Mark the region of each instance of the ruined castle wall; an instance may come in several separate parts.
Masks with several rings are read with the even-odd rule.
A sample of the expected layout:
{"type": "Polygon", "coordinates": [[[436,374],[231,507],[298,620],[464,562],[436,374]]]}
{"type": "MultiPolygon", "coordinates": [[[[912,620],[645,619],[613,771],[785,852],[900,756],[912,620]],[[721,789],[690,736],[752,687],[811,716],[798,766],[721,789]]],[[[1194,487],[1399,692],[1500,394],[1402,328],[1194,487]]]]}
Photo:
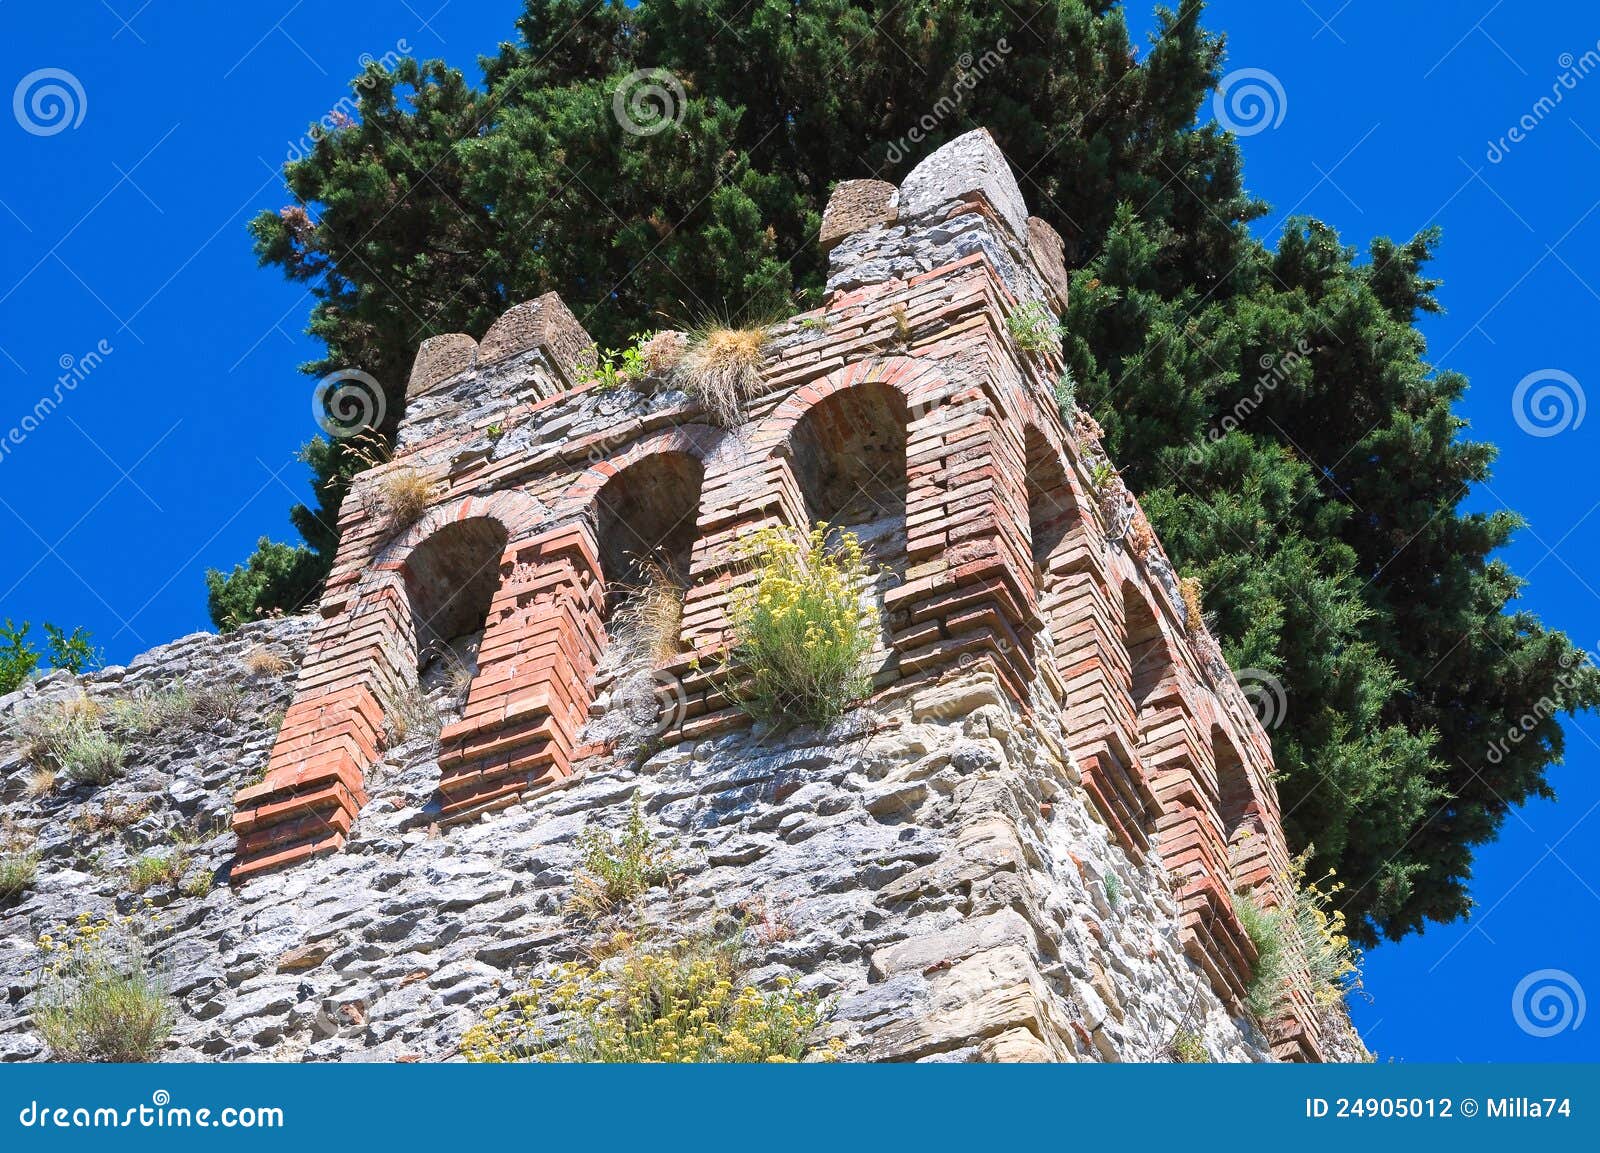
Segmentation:
{"type": "MultiPolygon", "coordinates": [[[[301,1033],[299,1016],[353,972],[368,1017],[386,1000],[396,1032],[330,1037],[314,1056],[367,1050],[400,1037],[422,1055],[443,1056],[498,980],[572,956],[580,941],[560,909],[584,821],[614,824],[635,790],[697,862],[652,915],[670,922],[735,908],[787,909],[795,931],[769,942],[764,978],[788,971],[836,997],[832,1030],[862,1058],[1158,1059],[1178,1032],[1201,1034],[1216,1056],[1317,1059],[1342,1053],[1343,1035],[1298,978],[1290,1004],[1262,1038],[1242,1013],[1257,954],[1234,909],[1237,892],[1274,906],[1291,895],[1268,739],[1085,416],[1057,402],[1062,361],[1050,338],[1022,340],[1017,321],[1064,307],[1067,289],[1059,238],[1028,210],[992,139],[976,131],[938,150],[901,183],[846,182],[822,222],[831,266],[825,303],[767,332],[755,392],[732,421],[684,390],[668,363],[612,389],[594,380],[592,341],[554,294],[514,307],[481,338],[436,336],[419,349],[394,458],[359,475],[341,510],[340,552],[311,625],[294,624],[298,672],[264,764],[212,783],[237,787],[227,848],[230,891],[205,898],[223,921],[266,931],[266,946],[208,937],[195,949],[243,950],[191,1014],[239,1029],[186,1028],[182,1044],[230,1057],[273,1049],[301,1033]],[[728,603],[751,574],[742,546],[760,528],[802,529],[819,519],[860,531],[883,574],[871,591],[883,615],[873,698],[833,732],[774,734],[751,724],[730,696],[728,603]],[[607,615],[638,554],[664,555],[686,585],[678,657],[630,669],[608,635],[607,615]],[[447,712],[438,736],[408,734],[406,703],[431,691],[447,712]],[[424,495],[415,516],[395,515],[396,482],[424,495]],[[460,883],[461,892],[430,908],[427,894],[460,883]],[[264,1003],[279,1024],[250,1034],[264,1003]]],[[[104,894],[75,878],[69,892],[104,894]]]]}

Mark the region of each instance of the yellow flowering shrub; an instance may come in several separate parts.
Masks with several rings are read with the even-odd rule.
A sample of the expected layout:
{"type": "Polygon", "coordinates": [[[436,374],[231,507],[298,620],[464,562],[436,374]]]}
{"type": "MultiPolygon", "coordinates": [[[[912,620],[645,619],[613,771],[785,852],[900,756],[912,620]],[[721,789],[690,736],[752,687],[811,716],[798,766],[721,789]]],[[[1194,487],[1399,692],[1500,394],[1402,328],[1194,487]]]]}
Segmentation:
{"type": "Polygon", "coordinates": [[[38,944],[46,957],[41,1003],[34,1013],[35,1024],[51,1048],[54,1060],[77,1062],[145,1062],[154,1059],[170,1031],[174,1016],[172,1001],[161,984],[147,973],[133,916],[92,918],[83,912],[72,925],[58,925],[40,937],[38,944]]]}
{"type": "Polygon", "coordinates": [[[1316,998],[1323,1006],[1335,1004],[1348,993],[1361,987],[1361,953],[1348,937],[1345,913],[1333,903],[1344,887],[1342,882],[1334,882],[1335,873],[1332,869],[1318,881],[1307,881],[1304,876],[1305,862],[1310,848],[1293,862],[1296,898],[1292,911],[1295,931],[1316,998]]]}
{"type": "Polygon", "coordinates": [[[840,1051],[837,1042],[814,1052],[807,1042],[822,1018],[820,995],[799,992],[784,978],[772,992],[741,983],[736,957],[730,948],[700,938],[647,949],[632,943],[603,964],[571,962],[559,966],[549,981],[534,979],[502,1005],[493,1008],[462,1038],[462,1053],[469,1062],[543,1061],[659,1063],[728,1062],[740,1063],[793,1062],[813,1054],[832,1060],[840,1051]]]}
{"type": "Polygon", "coordinates": [[[734,657],[751,679],[734,693],[742,708],[761,719],[825,725],[871,692],[865,663],[873,648],[874,624],[862,609],[861,592],[871,577],[856,536],[844,532],[837,546],[829,546],[824,528],[820,525],[801,540],[774,530],[763,530],[752,539],[750,553],[759,579],[735,598],[729,609],[734,636],[734,657]]]}
{"type": "Polygon", "coordinates": [[[1294,900],[1286,907],[1267,910],[1250,894],[1235,895],[1235,911],[1259,955],[1246,1001],[1253,1014],[1264,1019],[1276,1012],[1288,996],[1294,969],[1302,966],[1316,1002],[1325,1007],[1337,1004],[1346,994],[1361,987],[1361,954],[1348,938],[1344,913],[1332,904],[1343,884],[1332,882],[1333,870],[1315,882],[1305,878],[1305,865],[1311,848],[1293,861],[1288,879],[1294,900]]]}

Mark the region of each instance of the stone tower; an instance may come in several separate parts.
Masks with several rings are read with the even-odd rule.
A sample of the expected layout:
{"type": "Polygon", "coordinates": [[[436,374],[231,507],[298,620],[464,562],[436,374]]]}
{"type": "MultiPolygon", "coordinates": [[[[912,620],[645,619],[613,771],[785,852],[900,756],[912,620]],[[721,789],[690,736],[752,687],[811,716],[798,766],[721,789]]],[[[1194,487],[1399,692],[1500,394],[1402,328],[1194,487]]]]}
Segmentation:
{"type": "MultiPolygon", "coordinates": [[[[1099,449],[1092,420],[1061,410],[1059,349],[1017,336],[1021,319],[1063,311],[1068,287],[1060,237],[1027,209],[1011,169],[986,131],[974,131],[937,150],[896,186],[868,179],[839,185],[822,220],[830,268],[824,305],[772,328],[762,351],[760,390],[734,428],[722,427],[666,374],[606,390],[593,379],[594,342],[554,293],[512,308],[478,341],[460,333],[426,340],[415,359],[393,459],[359,475],[342,507],[339,554],[319,607],[320,620],[263,781],[237,794],[235,883],[341,848],[368,798],[363,774],[383,748],[386,714],[440,644],[482,630],[463,713],[440,734],[437,818],[440,830],[529,798],[614,758],[616,731],[606,727],[608,594],[641,554],[665,556],[686,583],[679,654],[651,672],[665,706],[650,751],[749,725],[722,689],[730,590],[747,578],[739,543],[764,526],[796,530],[820,521],[859,530],[886,574],[879,590],[886,630],[875,661],[875,707],[889,715],[913,694],[954,715],[991,695],[1032,727],[1129,859],[1153,859],[1172,876],[1186,952],[1225,1007],[1240,1004],[1258,957],[1232,903],[1244,891],[1270,907],[1288,901],[1288,865],[1267,733],[1184,597],[1159,542],[1099,449]],[[401,524],[383,506],[385,478],[413,473],[431,495],[422,516],[401,524]]],[[[1321,1057],[1317,1006],[1299,980],[1290,1007],[1271,1032],[1278,1057],[1321,1057]]]]}

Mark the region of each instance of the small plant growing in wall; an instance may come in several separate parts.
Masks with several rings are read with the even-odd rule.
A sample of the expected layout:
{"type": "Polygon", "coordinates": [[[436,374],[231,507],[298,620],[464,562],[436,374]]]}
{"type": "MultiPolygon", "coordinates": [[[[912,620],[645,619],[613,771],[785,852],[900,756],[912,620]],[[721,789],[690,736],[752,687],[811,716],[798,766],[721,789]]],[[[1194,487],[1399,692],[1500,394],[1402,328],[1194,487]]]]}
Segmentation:
{"type": "Polygon", "coordinates": [[[1258,952],[1258,960],[1247,995],[1247,1006],[1258,1019],[1267,1020],[1279,1010],[1289,994],[1292,969],[1302,964],[1315,1001],[1325,1007],[1334,1005],[1347,993],[1360,987],[1360,956],[1346,934],[1344,914],[1332,904],[1342,886],[1331,882],[1332,872],[1315,882],[1306,880],[1303,870],[1311,849],[1294,860],[1288,879],[1293,896],[1287,907],[1266,909],[1253,894],[1236,894],[1234,906],[1242,926],[1258,952]]]}
{"type": "Polygon", "coordinates": [[[201,869],[184,878],[180,886],[180,891],[184,896],[192,898],[203,898],[211,892],[214,885],[214,877],[212,873],[201,869]]]}
{"type": "Polygon", "coordinates": [[[1118,909],[1123,895],[1121,881],[1114,872],[1106,872],[1102,877],[1102,882],[1108,906],[1114,911],[1118,909]]]}
{"type": "Polygon", "coordinates": [[[823,1017],[820,995],[800,991],[785,977],[767,991],[746,983],[737,945],[701,933],[676,942],[647,945],[628,940],[616,954],[596,963],[569,962],[557,968],[550,981],[534,979],[504,1005],[492,1008],[462,1039],[461,1051],[469,1062],[561,1061],[580,1062],[756,1063],[795,1062],[812,1055],[831,1060],[840,1052],[837,1044],[815,1049],[810,1041],[823,1017]],[[553,1038],[546,1030],[558,1020],[563,1023],[553,1038]]]}
{"type": "Polygon", "coordinates": [[[1180,1029],[1174,1036],[1169,1046],[1169,1055],[1175,1063],[1211,1063],[1212,1059],[1201,1038],[1190,1029],[1180,1029]]]}
{"type": "Polygon", "coordinates": [[[121,743],[106,733],[101,724],[101,708],[82,696],[39,706],[22,716],[17,726],[24,757],[34,765],[43,789],[43,774],[51,774],[50,785],[54,785],[54,775],[58,773],[73,784],[104,785],[122,774],[125,749],[121,743]]]}
{"type": "Polygon", "coordinates": [[[19,851],[0,852],[0,906],[19,897],[33,887],[37,875],[38,859],[37,853],[19,851]]]}
{"type": "Polygon", "coordinates": [[[1266,908],[1255,895],[1248,893],[1235,894],[1234,909],[1241,925],[1256,950],[1257,959],[1246,994],[1245,1003],[1249,1012],[1259,1020],[1268,1020],[1282,1003],[1288,992],[1288,952],[1283,919],[1277,911],[1266,908]]]}
{"type": "Polygon", "coordinates": [[[129,867],[126,884],[128,891],[135,894],[142,894],[153,887],[164,884],[175,884],[185,871],[187,862],[181,853],[171,852],[166,854],[148,853],[140,856],[129,867]]]}
{"type": "Polygon", "coordinates": [[[47,958],[39,1006],[33,1020],[58,1061],[144,1063],[154,1059],[170,1031],[174,1016],[172,1001],[160,982],[149,974],[132,917],[91,919],[85,912],[71,925],[58,925],[38,941],[47,958]]]}
{"type": "Polygon", "coordinates": [[[865,667],[876,633],[862,607],[861,592],[871,577],[856,536],[843,532],[837,545],[830,545],[822,525],[800,540],[770,529],[757,534],[750,547],[758,580],[736,597],[731,607],[735,661],[747,676],[741,685],[730,690],[743,708],[756,717],[776,722],[826,725],[871,692],[871,682],[865,667]]]}
{"type": "Polygon", "coordinates": [[[595,346],[593,363],[580,363],[575,373],[579,384],[593,384],[595,388],[602,390],[619,388],[641,379],[650,373],[645,348],[657,334],[651,332],[633,334],[631,345],[619,350],[595,346]]]}
{"type": "Polygon", "coordinates": [[[1035,300],[1024,303],[1005,317],[1008,331],[1019,348],[1028,353],[1039,354],[1054,351],[1059,345],[1061,327],[1056,317],[1043,302],[1035,300]]]}
{"type": "Polygon", "coordinates": [[[645,820],[640,796],[635,792],[625,827],[620,835],[591,826],[584,829],[579,841],[580,866],[568,904],[569,909],[583,916],[602,915],[630,902],[651,888],[665,884],[672,876],[675,864],[670,844],[658,843],[645,820]]]}
{"type": "Polygon", "coordinates": [[[57,755],[61,769],[70,781],[81,784],[102,785],[107,784],[121,776],[126,752],[122,744],[99,729],[95,728],[72,733],[60,746],[57,755]]]}
{"type": "Polygon", "coordinates": [[[1075,419],[1077,396],[1077,384],[1069,368],[1064,368],[1056,383],[1054,392],[1058,407],[1064,421],[1071,425],[1075,419]]]}

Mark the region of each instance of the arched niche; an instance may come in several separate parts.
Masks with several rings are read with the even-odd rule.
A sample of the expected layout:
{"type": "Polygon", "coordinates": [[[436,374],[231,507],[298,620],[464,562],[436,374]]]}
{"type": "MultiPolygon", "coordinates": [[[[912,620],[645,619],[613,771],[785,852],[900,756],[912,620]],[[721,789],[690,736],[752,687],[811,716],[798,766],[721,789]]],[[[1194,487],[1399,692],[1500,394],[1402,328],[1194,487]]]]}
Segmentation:
{"type": "Polygon", "coordinates": [[[1255,798],[1248,772],[1234,743],[1219,725],[1213,724],[1211,731],[1211,742],[1215,760],[1219,799],[1219,814],[1225,837],[1231,840],[1234,835],[1252,816],[1255,805],[1255,798]]]}
{"type": "MultiPolygon", "coordinates": [[[[1025,432],[1025,465],[1030,535],[1035,570],[1043,581],[1049,571],[1050,563],[1066,542],[1078,520],[1079,513],[1060,455],[1037,426],[1029,425],[1025,432]]],[[[1043,582],[1039,591],[1044,592],[1043,582]]]]}
{"type": "Polygon", "coordinates": [[[900,390],[882,381],[868,381],[835,391],[808,409],[797,421],[789,437],[790,463],[809,524],[825,523],[830,529],[855,531],[867,552],[891,563],[897,550],[903,550],[907,496],[906,431],[910,415],[900,390]]]}
{"type": "Polygon", "coordinates": [[[1125,616],[1124,642],[1130,669],[1133,712],[1142,721],[1160,685],[1173,674],[1172,655],[1154,612],[1145,596],[1133,583],[1124,581],[1122,588],[1125,616]]]}
{"type": "Polygon", "coordinates": [[[501,578],[501,564],[508,541],[507,529],[496,518],[480,516],[448,522],[428,535],[407,556],[403,571],[403,581],[409,607],[415,661],[419,672],[465,638],[482,633],[501,578]]]}
{"type": "Polygon", "coordinates": [[[663,578],[681,589],[687,584],[696,531],[704,466],[696,456],[681,451],[663,451],[640,458],[615,474],[596,494],[593,512],[601,569],[610,604],[626,592],[663,578]]]}

